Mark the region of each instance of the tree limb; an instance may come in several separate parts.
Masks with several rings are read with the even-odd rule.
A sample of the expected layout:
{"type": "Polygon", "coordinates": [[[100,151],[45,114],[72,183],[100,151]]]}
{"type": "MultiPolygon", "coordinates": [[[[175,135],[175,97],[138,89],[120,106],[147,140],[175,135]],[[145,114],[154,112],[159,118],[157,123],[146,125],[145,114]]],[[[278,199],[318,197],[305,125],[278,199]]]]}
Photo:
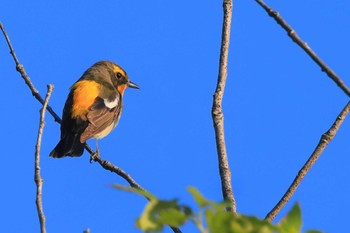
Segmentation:
{"type": "Polygon", "coordinates": [[[333,124],[328,131],[323,134],[322,135],[318,144],[312,154],[307,161],[299,171],[297,175],[290,186],[286,192],[277,204],[267,215],[265,219],[269,221],[272,221],[284,206],[290,199],[300,184],[302,180],[320,156],[326,147],[329,143],[334,137],[350,110],[350,100],[337,117],[333,124]]]}
{"type": "MultiPolygon", "coordinates": [[[[296,177],[284,195],[278,203],[267,215],[265,219],[272,221],[279,212],[292,196],[304,177],[319,157],[325,148],[335,135],[338,129],[342,123],[345,117],[348,113],[350,108],[350,101],[343,110],[338,116],[336,120],[332,126],[327,132],[322,135],[319,143],[310,157],[301,169],[296,177]]],[[[271,17],[285,30],[290,38],[305,51],[316,64],[320,67],[322,71],[326,73],[328,77],[332,79],[344,93],[350,96],[350,90],[345,84],[339,76],[324,62],[318,56],[298,35],[294,29],[285,21],[279,13],[270,7],[262,0],[255,0],[267,13],[271,17]]]]}
{"type": "MultiPolygon", "coordinates": [[[[26,84],[29,88],[31,90],[32,94],[42,105],[44,104],[44,100],[40,95],[37,89],[35,88],[26,72],[22,64],[20,64],[18,59],[13,48],[9,38],[1,22],[0,23],[0,27],[1,31],[2,31],[7,43],[10,50],[10,52],[13,58],[16,65],[16,70],[20,73],[26,84]]],[[[52,108],[48,105],[47,107],[47,111],[49,111],[52,116],[53,116],[55,121],[59,123],[61,123],[61,120],[58,115],[54,112],[52,108]]]]}
{"type": "Polygon", "coordinates": [[[135,188],[145,191],[147,191],[142,187],[128,174],[120,168],[116,166],[110,162],[102,159],[101,158],[100,156],[94,156],[93,155],[92,160],[99,163],[104,169],[114,173],[120,176],[128,182],[131,187],[135,188]]]}
{"type": "Polygon", "coordinates": [[[40,151],[42,138],[43,130],[45,123],[44,118],[45,120],[45,115],[48,104],[51,94],[53,90],[53,85],[48,85],[47,88],[47,92],[43,105],[42,109],[40,111],[40,120],[38,134],[35,152],[35,169],[34,180],[37,188],[36,197],[36,203],[37,209],[40,225],[41,233],[46,233],[46,228],[45,224],[46,220],[43,209],[42,200],[42,187],[43,179],[41,178],[40,171],[40,151]]]}
{"type": "MultiPolygon", "coordinates": [[[[37,90],[34,86],[26,72],[22,64],[20,64],[6,31],[1,22],[0,23],[0,28],[5,38],[11,53],[16,65],[16,70],[20,73],[26,84],[30,89],[34,97],[42,104],[45,102],[37,90]]],[[[98,162],[103,168],[110,171],[115,173],[120,176],[128,182],[131,187],[136,187],[140,189],[146,190],[141,186],[128,174],[120,168],[114,165],[110,162],[102,159],[95,156],[94,161],[98,162]]],[[[62,122],[61,118],[57,115],[49,105],[47,105],[47,111],[53,116],[55,121],[60,124],[62,122]]],[[[94,150],[85,143],[85,148],[91,155],[95,154],[94,150]]],[[[170,226],[174,233],[181,233],[181,230],[179,228],[170,226]]]]}
{"type": "Polygon", "coordinates": [[[308,44],[301,39],[296,32],[282,17],[279,13],[271,8],[262,0],[256,0],[257,3],[266,11],[268,15],[274,19],[287,33],[289,37],[305,51],[311,58],[321,69],[322,71],[326,73],[328,77],[332,79],[338,86],[338,87],[342,89],[345,94],[350,97],[350,90],[338,75],[326,64],[318,56],[308,45],[308,44]]]}
{"type": "Polygon", "coordinates": [[[223,3],[224,17],[223,21],[222,34],[221,49],[220,53],[219,70],[218,79],[216,89],[213,98],[212,115],[215,132],[217,152],[218,156],[219,168],[220,175],[223,195],[224,199],[229,201],[233,204],[226,210],[236,213],[236,204],[232,189],[231,178],[231,172],[229,167],[228,158],[226,150],[225,138],[224,133],[224,118],[222,110],[222,101],[226,82],[227,74],[228,53],[229,47],[230,35],[230,31],[232,15],[232,0],[224,0],[223,3]]]}

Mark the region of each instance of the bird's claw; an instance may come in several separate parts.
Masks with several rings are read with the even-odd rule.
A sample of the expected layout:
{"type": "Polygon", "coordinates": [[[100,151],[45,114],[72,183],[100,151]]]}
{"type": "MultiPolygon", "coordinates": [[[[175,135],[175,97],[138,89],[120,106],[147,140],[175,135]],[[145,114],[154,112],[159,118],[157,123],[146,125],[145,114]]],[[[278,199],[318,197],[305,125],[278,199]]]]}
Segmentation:
{"type": "Polygon", "coordinates": [[[95,151],[92,155],[91,153],[90,159],[90,163],[92,163],[92,161],[96,161],[97,158],[100,158],[100,153],[98,149],[97,148],[96,153],[95,151]]]}

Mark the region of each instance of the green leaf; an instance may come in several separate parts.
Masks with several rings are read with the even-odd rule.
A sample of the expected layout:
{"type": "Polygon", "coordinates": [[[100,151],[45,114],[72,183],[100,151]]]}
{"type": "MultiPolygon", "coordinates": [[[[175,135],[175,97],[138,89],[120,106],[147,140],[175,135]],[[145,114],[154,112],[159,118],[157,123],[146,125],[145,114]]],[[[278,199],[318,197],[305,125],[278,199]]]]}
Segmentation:
{"type": "Polygon", "coordinates": [[[189,217],[192,213],[188,207],[178,204],[176,200],[167,201],[163,201],[156,199],[152,199],[146,206],[141,216],[137,220],[137,227],[144,231],[149,232],[158,232],[162,230],[165,224],[166,225],[177,227],[183,225],[187,221],[189,217]]]}
{"type": "Polygon", "coordinates": [[[204,207],[209,205],[210,203],[197,189],[191,186],[187,188],[187,189],[193,197],[195,201],[199,207],[204,207]]]}
{"type": "Polygon", "coordinates": [[[209,202],[213,209],[218,212],[225,211],[226,211],[226,208],[231,206],[231,201],[227,200],[226,200],[219,202],[215,202],[211,201],[209,202]]]}
{"type": "Polygon", "coordinates": [[[209,231],[212,233],[222,233],[220,232],[229,233],[269,233],[278,232],[279,228],[273,225],[265,220],[261,220],[255,217],[242,215],[236,215],[226,211],[216,212],[210,209],[208,209],[205,214],[206,214],[206,219],[209,231]]]}
{"type": "MultiPolygon", "coordinates": [[[[157,197],[146,191],[127,186],[113,185],[114,188],[121,190],[138,194],[149,199],[149,201],[145,207],[143,212],[140,217],[136,220],[136,226],[145,232],[158,232],[162,231],[165,225],[177,227],[182,226],[189,218],[196,225],[201,232],[220,233],[300,233],[302,224],[300,206],[296,203],[285,217],[276,225],[272,225],[269,221],[259,219],[253,216],[248,216],[227,212],[226,208],[232,204],[228,201],[216,202],[206,199],[195,187],[187,187],[189,191],[200,208],[198,213],[193,213],[191,208],[187,206],[178,204],[178,200],[163,201],[158,199],[157,197]],[[203,218],[204,213],[205,222],[203,218]]],[[[323,233],[320,231],[310,230],[305,233],[323,233]]]]}
{"type": "Polygon", "coordinates": [[[267,233],[278,232],[279,230],[279,228],[273,225],[269,222],[267,220],[256,218],[258,217],[253,216],[237,215],[238,221],[239,222],[244,226],[250,230],[246,232],[259,233],[267,233]]]}
{"type": "Polygon", "coordinates": [[[155,214],[155,208],[158,202],[159,201],[155,199],[151,199],[147,204],[143,212],[140,217],[136,220],[136,226],[142,230],[142,231],[149,232],[160,232],[163,228],[163,224],[160,223],[156,221],[155,214]]]}
{"type": "Polygon", "coordinates": [[[300,233],[301,231],[302,222],[301,217],[301,212],[300,207],[298,203],[296,203],[289,212],[281,221],[279,224],[279,225],[281,228],[281,233],[300,233]]]}
{"type": "Polygon", "coordinates": [[[159,217],[158,221],[164,224],[166,224],[172,226],[179,226],[183,225],[186,221],[188,219],[186,215],[178,209],[174,208],[169,208],[167,209],[163,209],[159,211],[159,217]]]}
{"type": "Polygon", "coordinates": [[[115,188],[116,188],[116,189],[129,192],[133,193],[138,194],[145,197],[149,199],[157,199],[154,195],[149,192],[145,190],[140,189],[122,185],[115,184],[111,186],[115,188]]]}
{"type": "MultiPolygon", "coordinates": [[[[223,211],[219,213],[215,213],[212,209],[207,209],[205,213],[205,216],[209,231],[209,232],[214,233],[221,233],[219,232],[226,233],[234,233],[233,229],[232,228],[232,224],[233,222],[231,221],[233,217],[232,213],[223,211]]],[[[239,231],[236,232],[239,233],[239,231]]]]}

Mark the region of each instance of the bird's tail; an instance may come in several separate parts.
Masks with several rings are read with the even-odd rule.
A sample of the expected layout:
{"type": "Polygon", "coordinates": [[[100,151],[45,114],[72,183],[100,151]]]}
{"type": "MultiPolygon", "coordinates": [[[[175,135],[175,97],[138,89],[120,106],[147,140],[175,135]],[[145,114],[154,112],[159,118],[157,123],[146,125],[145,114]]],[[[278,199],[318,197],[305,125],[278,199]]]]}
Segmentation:
{"type": "Polygon", "coordinates": [[[50,157],[57,158],[62,158],[67,156],[76,157],[80,156],[83,154],[84,148],[85,143],[81,143],[80,140],[80,135],[74,134],[76,135],[72,134],[61,139],[54,149],[50,152],[50,157]]]}

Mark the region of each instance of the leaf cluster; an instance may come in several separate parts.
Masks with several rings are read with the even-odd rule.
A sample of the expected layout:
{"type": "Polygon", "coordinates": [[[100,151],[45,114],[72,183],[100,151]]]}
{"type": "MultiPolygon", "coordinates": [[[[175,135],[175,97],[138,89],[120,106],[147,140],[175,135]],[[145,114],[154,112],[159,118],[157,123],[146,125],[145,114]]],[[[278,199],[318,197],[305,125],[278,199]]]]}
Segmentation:
{"type": "MultiPolygon", "coordinates": [[[[114,185],[115,188],[139,194],[147,198],[149,201],[146,205],[142,214],[136,220],[136,226],[144,232],[161,232],[166,225],[174,227],[180,227],[189,221],[196,225],[200,233],[301,233],[302,224],[300,204],[295,204],[286,216],[278,224],[273,224],[266,220],[260,219],[256,217],[239,214],[235,214],[226,210],[230,205],[229,201],[216,202],[206,199],[194,186],[187,189],[194,199],[197,206],[198,212],[194,212],[188,205],[179,204],[178,199],[168,200],[161,200],[146,191],[118,185],[114,185]]],[[[319,231],[306,231],[306,233],[322,233],[319,231]]]]}

